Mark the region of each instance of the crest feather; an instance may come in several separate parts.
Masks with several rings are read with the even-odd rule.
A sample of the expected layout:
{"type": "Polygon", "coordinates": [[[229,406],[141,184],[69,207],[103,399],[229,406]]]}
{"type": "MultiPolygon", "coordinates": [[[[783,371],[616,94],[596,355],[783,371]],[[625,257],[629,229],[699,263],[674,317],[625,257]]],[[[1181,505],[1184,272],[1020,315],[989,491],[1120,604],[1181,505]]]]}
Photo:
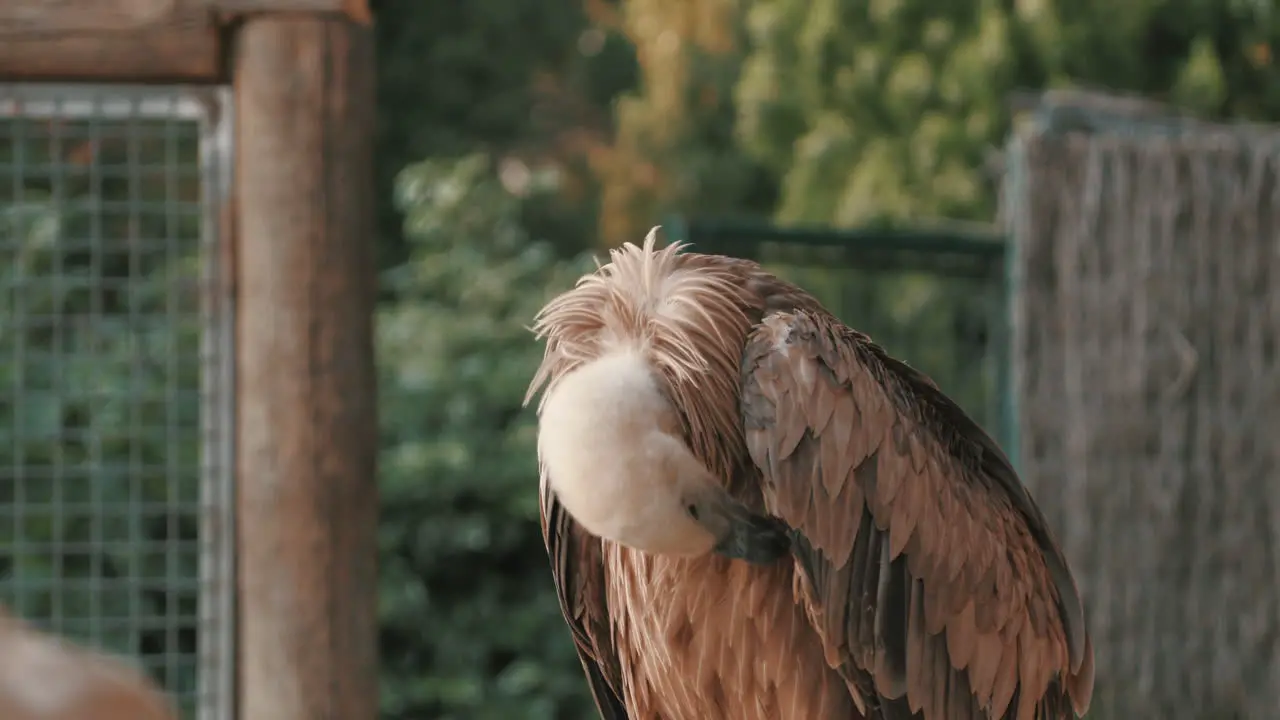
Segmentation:
{"type": "Polygon", "coordinates": [[[746,278],[729,262],[708,262],[713,256],[680,253],[687,244],[676,242],[657,248],[657,227],[651,229],[640,246],[630,242],[610,251],[610,261],[577,281],[574,287],[550,300],[536,316],[531,330],[546,343],[543,360],[527,390],[525,405],[541,389],[551,392],[560,378],[582,364],[614,351],[632,350],[643,353],[670,390],[672,398],[690,426],[693,443],[701,445],[699,434],[725,432],[736,423],[740,355],[750,326],[744,285],[746,278]]]}

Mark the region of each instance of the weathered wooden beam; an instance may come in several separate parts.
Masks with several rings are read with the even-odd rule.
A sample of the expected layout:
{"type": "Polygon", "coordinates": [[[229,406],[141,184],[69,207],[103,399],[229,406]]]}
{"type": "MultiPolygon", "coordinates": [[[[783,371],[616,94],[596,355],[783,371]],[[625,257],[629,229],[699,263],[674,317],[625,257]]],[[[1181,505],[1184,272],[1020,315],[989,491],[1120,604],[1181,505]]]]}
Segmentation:
{"type": "Polygon", "coordinates": [[[292,14],[342,16],[366,25],[372,21],[368,0],[0,0],[0,80],[175,82],[204,83],[225,81],[223,30],[237,21],[265,14],[292,14]]]}
{"type": "Polygon", "coordinates": [[[215,82],[222,78],[223,70],[218,27],[208,9],[175,4],[178,0],[53,0],[41,3],[28,0],[3,0],[0,4],[0,77],[7,80],[215,82]]]}
{"type": "Polygon", "coordinates": [[[372,21],[368,0],[195,0],[205,2],[220,13],[228,15],[244,14],[294,12],[342,14],[357,22],[366,23],[372,21]]]}
{"type": "Polygon", "coordinates": [[[0,38],[0,81],[180,83],[216,83],[223,79],[220,49],[214,31],[182,31],[119,33],[109,37],[97,36],[71,37],[43,40],[0,38]]]}
{"type": "Polygon", "coordinates": [[[105,35],[124,32],[133,32],[174,25],[175,20],[196,17],[231,19],[244,14],[283,13],[343,14],[359,22],[368,22],[370,15],[368,0],[4,0],[0,5],[0,37],[41,39],[53,36],[80,35],[105,35]]]}
{"type": "Polygon", "coordinates": [[[251,16],[239,30],[233,62],[236,103],[237,404],[239,583],[239,718],[374,720],[377,712],[375,589],[377,498],[376,480],[377,422],[371,324],[375,297],[373,173],[372,166],[374,83],[371,29],[340,18],[251,16]]]}
{"type": "Polygon", "coordinates": [[[164,23],[169,18],[181,14],[194,5],[176,0],[8,0],[0,5],[0,36],[8,37],[30,35],[85,33],[108,33],[138,30],[164,23]]]}

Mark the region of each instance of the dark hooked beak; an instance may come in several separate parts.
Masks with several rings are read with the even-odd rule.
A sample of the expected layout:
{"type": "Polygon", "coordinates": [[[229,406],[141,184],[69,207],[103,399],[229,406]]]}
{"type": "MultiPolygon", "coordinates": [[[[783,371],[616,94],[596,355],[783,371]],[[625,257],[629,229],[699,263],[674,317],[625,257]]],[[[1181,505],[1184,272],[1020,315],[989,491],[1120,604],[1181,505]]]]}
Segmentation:
{"type": "Polygon", "coordinates": [[[733,503],[727,514],[728,528],[714,547],[714,552],[732,559],[738,559],[754,564],[764,565],[771,564],[788,555],[792,546],[788,527],[779,519],[753,513],[737,503],[733,503]]]}

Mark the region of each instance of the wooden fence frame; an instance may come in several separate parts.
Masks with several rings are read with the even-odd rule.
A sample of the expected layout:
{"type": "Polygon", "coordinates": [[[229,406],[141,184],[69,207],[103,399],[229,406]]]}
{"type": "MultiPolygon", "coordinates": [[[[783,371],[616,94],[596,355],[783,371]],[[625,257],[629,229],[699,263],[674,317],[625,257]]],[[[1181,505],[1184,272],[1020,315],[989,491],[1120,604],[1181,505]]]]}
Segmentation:
{"type": "Polygon", "coordinates": [[[373,39],[367,0],[8,0],[0,5],[0,81],[231,85],[234,114],[234,154],[231,192],[222,211],[224,276],[235,314],[237,717],[298,720],[328,717],[374,720],[378,705],[375,599],[377,498],[376,481],[377,426],[372,331],[375,292],[372,148],[374,128],[373,39]]]}

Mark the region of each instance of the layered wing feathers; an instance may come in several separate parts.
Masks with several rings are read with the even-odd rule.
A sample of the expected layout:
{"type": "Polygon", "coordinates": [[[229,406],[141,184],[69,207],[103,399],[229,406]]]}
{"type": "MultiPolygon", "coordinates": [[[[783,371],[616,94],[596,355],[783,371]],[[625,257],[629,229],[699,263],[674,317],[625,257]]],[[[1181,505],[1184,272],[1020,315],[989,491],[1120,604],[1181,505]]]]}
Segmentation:
{"type": "Polygon", "coordinates": [[[887,699],[885,717],[907,717],[922,710],[925,720],[948,718],[1063,719],[1086,710],[1092,687],[1092,655],[1076,588],[1038,510],[996,445],[922,375],[890,359],[867,339],[824,313],[798,310],[769,314],[749,338],[743,358],[742,410],[748,450],[762,474],[766,507],[797,530],[797,557],[806,579],[797,589],[833,666],[869,675],[877,693],[887,699]]]}

